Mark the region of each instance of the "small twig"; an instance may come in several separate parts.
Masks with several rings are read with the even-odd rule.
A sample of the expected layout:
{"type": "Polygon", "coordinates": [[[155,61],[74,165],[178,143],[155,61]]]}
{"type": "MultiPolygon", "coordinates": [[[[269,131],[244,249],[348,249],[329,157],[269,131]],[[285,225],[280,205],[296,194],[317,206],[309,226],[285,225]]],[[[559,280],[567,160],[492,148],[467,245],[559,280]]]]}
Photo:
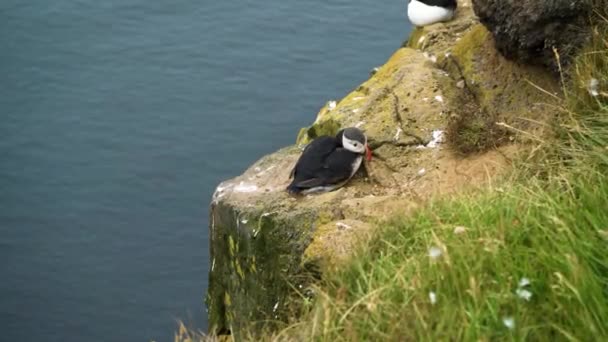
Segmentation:
{"type": "MultiPolygon", "coordinates": [[[[413,138],[417,140],[417,144],[421,144],[425,145],[429,142],[426,142],[420,137],[414,133],[408,130],[404,129],[403,121],[400,114],[400,104],[399,99],[396,95],[392,89],[391,94],[393,97],[393,117],[396,122],[401,130],[405,135],[413,138]]],[[[399,144],[394,146],[400,146],[399,144]]]]}
{"type": "Polygon", "coordinates": [[[369,148],[373,151],[383,146],[384,145],[389,144],[396,147],[409,147],[421,145],[425,145],[425,146],[429,143],[419,138],[415,138],[414,140],[399,142],[401,141],[387,140],[370,140],[368,143],[369,148]]]}

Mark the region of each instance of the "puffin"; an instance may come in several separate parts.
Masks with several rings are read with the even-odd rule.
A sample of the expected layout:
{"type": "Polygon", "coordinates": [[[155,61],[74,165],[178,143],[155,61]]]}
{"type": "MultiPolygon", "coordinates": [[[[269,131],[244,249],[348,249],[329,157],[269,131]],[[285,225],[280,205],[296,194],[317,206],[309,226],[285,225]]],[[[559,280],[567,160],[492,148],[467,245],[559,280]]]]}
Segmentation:
{"type": "Polygon", "coordinates": [[[408,6],[407,14],[410,21],[417,26],[425,26],[440,22],[451,20],[453,18],[457,5],[457,0],[410,0],[408,6]]]}
{"type": "Polygon", "coordinates": [[[367,139],[364,133],[357,128],[351,127],[340,130],[335,137],[329,136],[322,136],[315,139],[305,148],[291,172],[290,177],[292,181],[287,188],[287,192],[295,195],[328,192],[338,189],[347,183],[359,169],[365,156],[370,162],[372,153],[367,143],[367,139]]]}

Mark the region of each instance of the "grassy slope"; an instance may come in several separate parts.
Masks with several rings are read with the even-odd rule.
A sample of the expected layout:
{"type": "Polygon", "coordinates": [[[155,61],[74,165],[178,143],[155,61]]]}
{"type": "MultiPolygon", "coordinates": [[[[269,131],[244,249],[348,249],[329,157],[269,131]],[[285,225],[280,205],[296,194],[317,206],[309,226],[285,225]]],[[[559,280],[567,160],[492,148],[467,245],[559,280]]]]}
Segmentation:
{"type": "Polygon", "coordinates": [[[606,31],[598,32],[594,45],[580,56],[572,72],[573,80],[567,88],[568,98],[556,122],[557,139],[537,149],[545,152],[542,159],[534,159],[535,165],[519,171],[526,176],[476,194],[435,202],[412,217],[395,219],[343,269],[329,276],[317,290],[317,298],[303,318],[272,338],[278,340],[361,341],[384,340],[539,340],[608,341],[608,94],[590,97],[588,86],[591,78],[599,79],[600,91],[608,86],[608,45],[606,31]],[[523,278],[529,280],[529,285],[519,286],[523,278]],[[430,254],[442,254],[435,258],[430,254]]]}

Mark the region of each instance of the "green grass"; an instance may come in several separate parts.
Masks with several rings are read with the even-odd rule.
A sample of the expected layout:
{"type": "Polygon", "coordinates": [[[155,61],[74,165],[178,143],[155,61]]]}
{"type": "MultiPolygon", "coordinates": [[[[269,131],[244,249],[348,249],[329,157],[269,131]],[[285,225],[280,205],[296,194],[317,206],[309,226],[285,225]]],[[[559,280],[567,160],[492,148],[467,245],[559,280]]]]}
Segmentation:
{"type": "Polygon", "coordinates": [[[319,290],[318,301],[303,324],[294,326],[286,334],[295,334],[322,341],[407,340],[550,340],[608,340],[608,180],[602,175],[593,173],[578,177],[565,188],[557,183],[548,187],[542,182],[489,191],[483,194],[457,200],[436,202],[412,217],[395,220],[386,226],[378,238],[344,270],[330,276],[319,290]],[[523,288],[533,294],[528,302],[516,294],[522,278],[530,279],[530,285],[523,288]],[[502,321],[507,318],[514,319],[515,327],[510,330],[502,321]],[[429,255],[434,250],[442,252],[436,259],[429,255]],[[436,294],[436,304],[431,303],[430,292],[436,294]]]}

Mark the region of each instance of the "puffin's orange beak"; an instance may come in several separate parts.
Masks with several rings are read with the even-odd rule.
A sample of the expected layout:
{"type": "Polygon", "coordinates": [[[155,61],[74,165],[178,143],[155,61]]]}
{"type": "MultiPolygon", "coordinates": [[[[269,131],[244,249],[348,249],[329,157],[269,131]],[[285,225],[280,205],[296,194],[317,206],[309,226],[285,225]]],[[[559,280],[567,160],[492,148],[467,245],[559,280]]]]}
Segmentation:
{"type": "Polygon", "coordinates": [[[366,158],[369,163],[372,159],[372,151],[366,143],[366,158]]]}

